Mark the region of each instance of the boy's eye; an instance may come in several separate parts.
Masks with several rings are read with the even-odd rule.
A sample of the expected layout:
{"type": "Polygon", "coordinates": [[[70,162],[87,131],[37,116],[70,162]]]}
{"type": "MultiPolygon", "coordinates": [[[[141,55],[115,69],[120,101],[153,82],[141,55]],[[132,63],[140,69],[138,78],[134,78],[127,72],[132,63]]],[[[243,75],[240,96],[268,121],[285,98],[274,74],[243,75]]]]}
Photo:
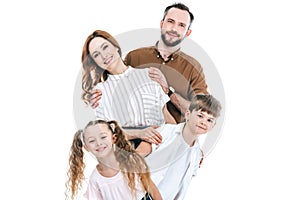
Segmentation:
{"type": "Polygon", "coordinates": [[[215,123],[215,119],[208,119],[208,122],[212,124],[215,123]]]}

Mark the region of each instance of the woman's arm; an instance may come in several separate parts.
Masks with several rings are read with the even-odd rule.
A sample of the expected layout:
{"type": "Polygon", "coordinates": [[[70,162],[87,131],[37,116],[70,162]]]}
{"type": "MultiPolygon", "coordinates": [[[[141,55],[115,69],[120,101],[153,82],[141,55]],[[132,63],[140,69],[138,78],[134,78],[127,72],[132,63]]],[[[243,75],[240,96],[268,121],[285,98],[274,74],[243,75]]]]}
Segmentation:
{"type": "Polygon", "coordinates": [[[124,131],[126,135],[128,140],[139,138],[150,143],[156,144],[160,144],[162,141],[162,137],[160,133],[155,129],[159,127],[157,126],[152,126],[142,129],[125,129],[124,131]]]}

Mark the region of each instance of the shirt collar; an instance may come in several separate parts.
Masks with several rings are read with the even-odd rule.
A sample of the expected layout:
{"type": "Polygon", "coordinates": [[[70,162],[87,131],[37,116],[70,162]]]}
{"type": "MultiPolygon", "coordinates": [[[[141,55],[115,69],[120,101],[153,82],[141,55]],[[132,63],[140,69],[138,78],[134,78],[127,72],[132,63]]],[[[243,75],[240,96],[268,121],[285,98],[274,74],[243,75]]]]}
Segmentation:
{"type": "Polygon", "coordinates": [[[130,73],[133,69],[131,66],[128,66],[128,67],[123,73],[115,75],[109,74],[108,78],[109,79],[107,80],[116,81],[124,77],[128,77],[130,73]]]}
{"type": "Polygon", "coordinates": [[[174,132],[177,134],[180,134],[182,139],[187,145],[190,149],[197,148],[198,148],[199,144],[198,138],[196,139],[194,144],[193,146],[189,146],[185,141],[183,137],[183,129],[186,123],[184,122],[180,123],[179,123],[174,132]]]}
{"type": "MultiPolygon", "coordinates": [[[[179,53],[181,48],[179,48],[169,56],[167,61],[164,62],[170,62],[168,61],[173,60],[177,58],[178,57],[178,53],[179,53]]],[[[164,60],[161,55],[159,51],[157,45],[158,47],[158,42],[160,41],[158,41],[156,42],[154,48],[155,46],[155,50],[156,52],[157,58],[162,58],[160,59],[164,60]]]]}

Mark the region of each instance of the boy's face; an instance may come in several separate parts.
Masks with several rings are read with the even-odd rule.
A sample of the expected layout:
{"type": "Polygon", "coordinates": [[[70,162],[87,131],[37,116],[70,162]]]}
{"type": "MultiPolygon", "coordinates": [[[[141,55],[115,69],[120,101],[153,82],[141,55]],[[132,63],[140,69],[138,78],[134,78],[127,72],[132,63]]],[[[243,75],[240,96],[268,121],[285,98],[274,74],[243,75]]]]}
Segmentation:
{"type": "Polygon", "coordinates": [[[198,111],[194,110],[191,112],[188,110],[185,115],[186,119],[186,123],[192,132],[193,133],[197,135],[204,134],[211,130],[214,126],[216,123],[216,118],[206,112],[199,110],[198,111]]]}

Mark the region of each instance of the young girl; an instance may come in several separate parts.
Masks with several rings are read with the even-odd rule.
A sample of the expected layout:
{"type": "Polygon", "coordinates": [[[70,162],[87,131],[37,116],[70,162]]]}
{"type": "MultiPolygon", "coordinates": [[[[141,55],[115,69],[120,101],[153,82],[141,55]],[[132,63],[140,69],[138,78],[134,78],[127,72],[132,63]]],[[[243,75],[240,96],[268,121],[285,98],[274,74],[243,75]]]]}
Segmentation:
{"type": "Polygon", "coordinates": [[[73,141],[70,152],[68,178],[67,186],[69,191],[71,192],[71,199],[74,199],[78,191],[82,185],[85,165],[83,159],[84,154],[83,149],[84,148],[91,153],[97,159],[98,163],[90,177],[88,187],[85,196],[90,200],[117,200],[122,199],[149,200],[147,199],[162,200],[161,196],[157,188],[151,180],[148,167],[143,158],[135,152],[131,145],[126,139],[124,133],[115,121],[110,121],[96,120],[88,123],[84,130],[76,132],[73,141]]]}

